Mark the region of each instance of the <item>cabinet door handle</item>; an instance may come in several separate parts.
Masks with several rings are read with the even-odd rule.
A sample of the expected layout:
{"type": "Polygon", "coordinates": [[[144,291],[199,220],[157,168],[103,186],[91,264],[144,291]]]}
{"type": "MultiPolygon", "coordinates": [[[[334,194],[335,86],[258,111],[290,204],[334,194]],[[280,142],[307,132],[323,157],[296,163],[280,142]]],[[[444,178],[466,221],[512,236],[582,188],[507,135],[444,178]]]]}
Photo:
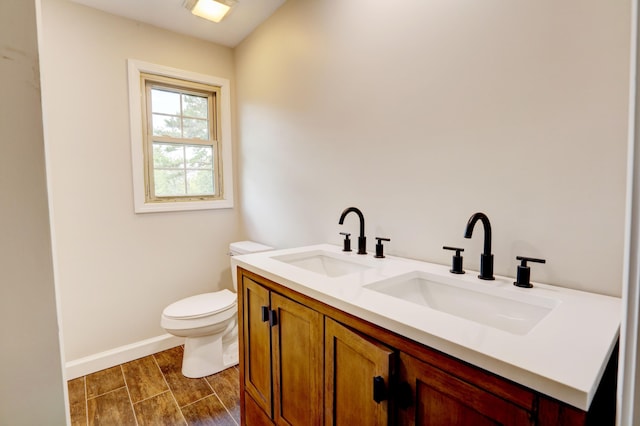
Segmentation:
{"type": "Polygon", "coordinates": [[[272,327],[277,325],[278,323],[276,310],[271,310],[270,312],[269,319],[271,328],[272,327]]]}
{"type": "Polygon", "coordinates": [[[262,306],[261,309],[261,316],[262,322],[264,322],[269,321],[270,313],[268,306],[262,306]]]}
{"type": "Polygon", "coordinates": [[[384,379],[382,376],[377,376],[373,378],[373,398],[375,402],[379,403],[387,399],[387,391],[384,379]]]}

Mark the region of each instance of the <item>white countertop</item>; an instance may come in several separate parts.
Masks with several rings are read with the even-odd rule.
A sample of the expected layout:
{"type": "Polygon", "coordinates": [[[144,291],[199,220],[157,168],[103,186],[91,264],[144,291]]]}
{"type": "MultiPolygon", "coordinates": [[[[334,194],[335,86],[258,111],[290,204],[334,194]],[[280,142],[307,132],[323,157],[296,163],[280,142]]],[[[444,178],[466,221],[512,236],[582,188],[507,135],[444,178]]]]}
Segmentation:
{"type": "Polygon", "coordinates": [[[293,290],[479,367],[586,411],[589,407],[618,337],[621,317],[621,299],[532,282],[535,287],[527,289],[515,287],[512,278],[497,276],[495,281],[479,280],[475,271],[455,276],[448,271],[451,267],[389,256],[383,259],[375,259],[371,253],[366,256],[342,252],[340,247],[327,244],[236,256],[232,258],[233,262],[245,269],[277,282],[293,290]],[[553,309],[526,334],[516,334],[383,294],[363,286],[403,275],[413,271],[421,271],[455,279],[484,291],[496,292],[525,301],[528,297],[552,301],[553,309]],[[337,277],[329,277],[274,259],[279,256],[318,250],[331,253],[372,268],[337,277]]]}

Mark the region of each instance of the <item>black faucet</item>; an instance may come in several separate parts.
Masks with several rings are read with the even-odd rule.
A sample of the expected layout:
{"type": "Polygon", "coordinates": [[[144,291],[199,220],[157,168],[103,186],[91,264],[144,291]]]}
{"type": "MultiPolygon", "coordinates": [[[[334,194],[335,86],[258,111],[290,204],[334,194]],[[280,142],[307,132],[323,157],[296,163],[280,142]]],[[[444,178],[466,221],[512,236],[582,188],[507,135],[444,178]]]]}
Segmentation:
{"type": "Polygon", "coordinates": [[[477,221],[481,220],[484,230],[484,249],[481,255],[480,272],[479,278],[485,280],[494,280],[493,271],[493,255],[491,252],[491,227],[489,219],[484,213],[479,212],[472,215],[467,224],[464,237],[469,239],[471,238],[474,227],[477,221]]]}
{"type": "Polygon", "coordinates": [[[341,215],[339,220],[339,224],[342,225],[347,214],[351,212],[355,212],[358,216],[360,220],[360,234],[358,238],[358,254],[367,254],[366,247],[366,238],[364,232],[365,226],[364,217],[361,211],[357,208],[353,207],[349,207],[343,211],[341,215]]]}

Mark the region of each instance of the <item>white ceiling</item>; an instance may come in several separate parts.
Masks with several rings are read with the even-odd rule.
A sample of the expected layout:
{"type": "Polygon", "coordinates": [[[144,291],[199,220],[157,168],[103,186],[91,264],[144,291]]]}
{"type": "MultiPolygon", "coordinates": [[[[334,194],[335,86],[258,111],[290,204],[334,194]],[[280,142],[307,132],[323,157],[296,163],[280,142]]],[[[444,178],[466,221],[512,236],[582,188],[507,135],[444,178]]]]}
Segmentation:
{"type": "Polygon", "coordinates": [[[287,0],[240,0],[227,16],[219,23],[214,23],[195,16],[183,7],[183,0],[71,0],[71,1],[110,13],[143,22],[173,31],[213,42],[230,47],[234,47],[256,28],[287,0]]]}

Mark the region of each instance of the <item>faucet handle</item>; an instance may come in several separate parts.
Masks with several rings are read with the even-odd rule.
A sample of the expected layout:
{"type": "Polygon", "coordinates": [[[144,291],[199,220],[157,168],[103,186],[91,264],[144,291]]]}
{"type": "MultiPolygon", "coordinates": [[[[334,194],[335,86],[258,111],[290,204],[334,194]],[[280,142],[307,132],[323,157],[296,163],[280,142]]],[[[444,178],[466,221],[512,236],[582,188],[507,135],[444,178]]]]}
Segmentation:
{"type": "Polygon", "coordinates": [[[376,253],[374,257],[377,258],[384,258],[384,248],[382,242],[383,241],[390,241],[390,239],[389,238],[375,237],[377,241],[376,248],[376,253]]]}
{"type": "Polygon", "coordinates": [[[346,252],[351,252],[351,241],[349,238],[351,234],[349,233],[344,232],[340,232],[340,235],[344,235],[345,237],[344,241],[343,242],[343,251],[346,252]]]}
{"type": "Polygon", "coordinates": [[[443,249],[455,251],[455,255],[452,258],[452,269],[450,269],[450,272],[456,274],[464,274],[465,272],[463,269],[463,258],[460,253],[465,250],[462,248],[453,247],[447,246],[443,246],[443,249]]]}
{"type": "Polygon", "coordinates": [[[528,261],[531,262],[542,263],[542,264],[546,263],[546,260],[544,259],[535,258],[520,256],[516,256],[516,259],[521,261],[521,266],[525,267],[526,266],[528,261]]]}
{"type": "Polygon", "coordinates": [[[530,268],[527,264],[527,262],[546,263],[545,259],[534,258],[521,256],[517,256],[516,259],[521,261],[521,265],[518,266],[517,271],[517,279],[513,285],[524,288],[530,288],[534,286],[530,282],[530,268]]]}

